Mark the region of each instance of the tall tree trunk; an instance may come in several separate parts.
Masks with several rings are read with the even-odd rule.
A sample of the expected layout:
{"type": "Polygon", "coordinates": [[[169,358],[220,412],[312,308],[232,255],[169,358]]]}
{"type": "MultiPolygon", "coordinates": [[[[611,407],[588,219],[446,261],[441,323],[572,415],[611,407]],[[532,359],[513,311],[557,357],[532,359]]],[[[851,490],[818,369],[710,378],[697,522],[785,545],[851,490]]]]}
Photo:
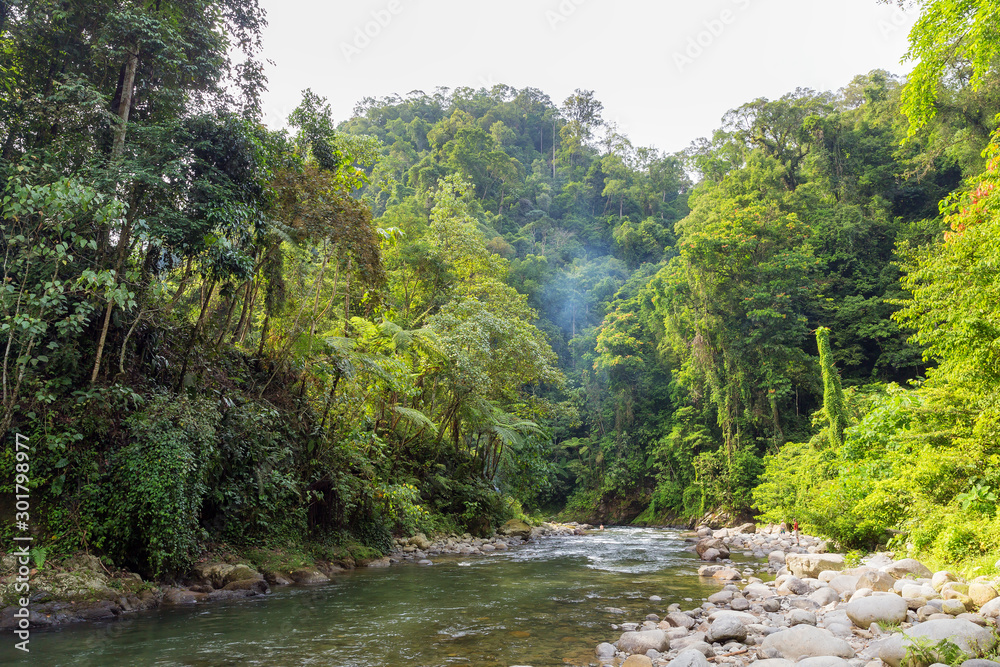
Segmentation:
{"type": "Polygon", "coordinates": [[[216,282],[212,280],[209,285],[206,296],[203,302],[200,314],[187,345],[177,385],[175,389],[175,393],[179,392],[183,385],[184,377],[187,371],[190,355],[202,326],[214,294],[216,282]]]}
{"type": "MultiPolygon", "coordinates": [[[[117,258],[115,262],[114,275],[116,283],[120,283],[123,268],[131,247],[131,233],[138,210],[142,195],[141,186],[137,186],[133,189],[127,216],[119,240],[117,258]]],[[[95,361],[90,380],[90,385],[95,382],[99,372],[114,304],[110,297],[105,310],[101,333],[99,338],[95,355],[95,361]]]]}
{"type": "Polygon", "coordinates": [[[127,53],[122,91],[117,111],[120,121],[115,131],[112,153],[112,160],[117,160],[123,154],[126,131],[133,94],[134,84],[138,61],[138,46],[130,43],[127,47],[127,53]]]}
{"type": "Polygon", "coordinates": [[[554,117],[553,120],[552,147],[552,176],[554,180],[556,177],[556,122],[554,117]]]}
{"type": "Polygon", "coordinates": [[[345,271],[345,284],[344,307],[344,314],[345,318],[344,329],[344,336],[346,337],[349,331],[350,307],[350,294],[351,272],[351,258],[348,257],[347,265],[345,271]]]}
{"type": "Polygon", "coordinates": [[[232,337],[231,342],[242,341],[242,332],[245,325],[250,308],[251,296],[255,289],[255,280],[252,279],[247,281],[244,292],[240,318],[232,337]]]}

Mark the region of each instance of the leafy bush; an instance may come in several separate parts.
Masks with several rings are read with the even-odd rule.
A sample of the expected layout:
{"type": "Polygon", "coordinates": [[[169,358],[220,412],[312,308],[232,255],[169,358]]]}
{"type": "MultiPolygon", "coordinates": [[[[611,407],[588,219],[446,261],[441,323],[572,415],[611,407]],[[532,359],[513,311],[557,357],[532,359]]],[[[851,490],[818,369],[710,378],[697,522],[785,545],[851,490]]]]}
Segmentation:
{"type": "Polygon", "coordinates": [[[306,532],[306,516],[302,501],[303,485],[295,464],[296,439],[301,436],[285,427],[277,410],[261,404],[247,402],[230,407],[224,414],[218,429],[216,443],[218,454],[207,471],[209,492],[205,499],[202,523],[231,542],[237,544],[274,542],[284,544],[306,532]]]}
{"type": "Polygon", "coordinates": [[[126,421],[131,442],[109,458],[110,481],[105,485],[106,518],[100,543],[116,561],[155,576],[186,568],[195,552],[199,535],[198,522],[203,500],[207,492],[206,473],[217,453],[214,440],[221,417],[210,401],[163,395],[151,399],[144,409],[131,415],[126,421]]]}

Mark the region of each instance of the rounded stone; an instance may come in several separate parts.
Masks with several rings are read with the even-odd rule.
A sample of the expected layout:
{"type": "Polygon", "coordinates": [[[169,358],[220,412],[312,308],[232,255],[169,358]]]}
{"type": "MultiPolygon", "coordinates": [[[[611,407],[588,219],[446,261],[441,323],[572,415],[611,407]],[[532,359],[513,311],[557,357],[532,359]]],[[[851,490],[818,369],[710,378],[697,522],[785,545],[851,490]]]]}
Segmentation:
{"type": "Polygon", "coordinates": [[[890,594],[884,594],[854,599],[845,606],[846,614],[857,627],[867,629],[873,622],[882,625],[901,623],[906,620],[908,607],[906,600],[898,596],[890,594]]]}

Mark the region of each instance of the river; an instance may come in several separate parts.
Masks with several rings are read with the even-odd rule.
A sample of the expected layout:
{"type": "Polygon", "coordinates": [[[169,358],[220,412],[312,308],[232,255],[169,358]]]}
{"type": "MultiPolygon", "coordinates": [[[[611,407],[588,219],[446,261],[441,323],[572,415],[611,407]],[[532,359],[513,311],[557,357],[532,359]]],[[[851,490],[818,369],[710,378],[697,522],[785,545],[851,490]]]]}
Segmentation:
{"type": "Polygon", "coordinates": [[[32,633],[30,661],[19,657],[8,640],[0,648],[0,663],[77,666],[153,665],[162,666],[309,665],[367,667],[470,665],[478,667],[593,665],[596,644],[617,639],[612,623],[642,620],[647,613],[664,614],[668,605],[677,601],[687,609],[720,587],[697,577],[698,557],[683,550],[684,543],[676,531],[639,528],[612,528],[585,536],[552,537],[508,551],[474,557],[437,557],[433,566],[408,565],[350,571],[320,586],[276,588],[270,596],[144,613],[111,623],[70,626],[57,631],[32,633]]]}

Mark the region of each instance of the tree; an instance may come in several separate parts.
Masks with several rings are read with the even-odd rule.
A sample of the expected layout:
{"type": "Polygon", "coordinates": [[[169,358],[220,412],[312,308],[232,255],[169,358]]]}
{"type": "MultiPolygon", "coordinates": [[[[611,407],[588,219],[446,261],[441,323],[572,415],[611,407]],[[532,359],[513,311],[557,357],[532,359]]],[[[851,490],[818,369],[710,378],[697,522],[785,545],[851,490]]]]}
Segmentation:
{"type": "Polygon", "coordinates": [[[982,86],[994,69],[1000,49],[1000,7],[989,0],[920,0],[921,13],[910,32],[910,47],[904,58],[917,62],[912,71],[903,92],[903,111],[909,119],[908,137],[912,137],[935,116],[940,90],[949,71],[967,64],[971,71],[967,82],[974,91],[982,86]]]}
{"type": "Polygon", "coordinates": [[[828,429],[830,444],[836,448],[842,447],[844,440],[844,431],[847,425],[847,409],[839,375],[833,363],[832,354],[830,347],[830,332],[828,328],[820,327],[816,332],[820,364],[823,382],[823,412],[829,424],[828,429]]]}

